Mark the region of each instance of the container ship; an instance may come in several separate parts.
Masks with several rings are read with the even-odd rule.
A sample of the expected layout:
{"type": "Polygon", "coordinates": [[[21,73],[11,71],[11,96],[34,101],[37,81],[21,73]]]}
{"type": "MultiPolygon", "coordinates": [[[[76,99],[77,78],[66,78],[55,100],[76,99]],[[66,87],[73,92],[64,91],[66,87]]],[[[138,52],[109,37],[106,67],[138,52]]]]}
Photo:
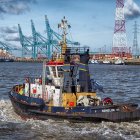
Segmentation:
{"type": "Polygon", "coordinates": [[[10,53],[3,49],[0,49],[0,62],[14,62],[14,58],[10,53]]]}

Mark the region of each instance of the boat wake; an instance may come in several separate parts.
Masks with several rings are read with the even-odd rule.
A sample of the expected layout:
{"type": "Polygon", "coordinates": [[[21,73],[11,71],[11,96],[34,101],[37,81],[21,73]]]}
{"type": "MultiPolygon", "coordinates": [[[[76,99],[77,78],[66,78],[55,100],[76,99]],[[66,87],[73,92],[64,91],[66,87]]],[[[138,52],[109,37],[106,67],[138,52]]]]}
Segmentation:
{"type": "Polygon", "coordinates": [[[11,103],[10,100],[1,99],[0,102],[0,121],[4,121],[8,122],[12,121],[10,122],[16,122],[21,121],[20,117],[13,111],[13,108],[11,103]]]}
{"type": "MultiPolygon", "coordinates": [[[[47,121],[36,120],[30,119],[25,121],[20,118],[19,116],[14,113],[10,100],[6,100],[2,99],[1,101],[0,99],[0,131],[2,130],[3,132],[6,131],[6,135],[3,134],[2,138],[4,139],[8,139],[8,134],[16,131],[16,136],[12,135],[12,139],[18,138],[19,139],[34,139],[57,139],[57,140],[61,139],[66,140],[64,139],[71,140],[76,140],[80,139],[87,140],[85,139],[92,140],[96,139],[105,140],[109,139],[130,140],[139,140],[140,138],[140,121],[127,122],[117,123],[108,122],[94,123],[69,123],[71,122],[65,120],[63,121],[45,120],[47,121]],[[30,131],[30,133],[26,132],[30,131]]],[[[0,137],[1,139],[1,134],[0,137]]]]}
{"type": "Polygon", "coordinates": [[[105,122],[99,123],[73,123],[67,122],[61,121],[63,122],[49,121],[40,121],[36,120],[38,121],[32,121],[28,122],[30,123],[34,126],[31,128],[38,131],[36,132],[38,132],[42,131],[43,137],[44,138],[48,138],[52,137],[58,139],[64,139],[71,140],[80,139],[87,140],[85,139],[92,140],[97,139],[104,140],[108,139],[133,140],[138,140],[140,137],[140,133],[139,135],[140,129],[140,121],[129,123],[126,122],[120,123],[105,122]]]}

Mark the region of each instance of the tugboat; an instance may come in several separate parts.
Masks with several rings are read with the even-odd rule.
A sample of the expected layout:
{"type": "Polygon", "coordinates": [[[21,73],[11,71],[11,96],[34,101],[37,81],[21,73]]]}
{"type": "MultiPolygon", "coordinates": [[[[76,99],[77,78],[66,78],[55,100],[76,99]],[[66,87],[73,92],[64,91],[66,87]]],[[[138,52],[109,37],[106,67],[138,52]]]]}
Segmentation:
{"type": "Polygon", "coordinates": [[[13,106],[15,112],[19,115],[24,119],[30,118],[37,119],[45,120],[50,119],[59,120],[68,120],[74,122],[82,122],[89,121],[94,122],[103,121],[109,121],[116,122],[127,121],[140,120],[140,109],[137,104],[127,103],[129,104],[117,104],[113,103],[112,99],[108,97],[102,99],[97,95],[96,90],[99,89],[103,91],[103,88],[93,79],[91,77],[88,66],[89,56],[89,48],[85,47],[84,48],[80,47],[68,47],[67,45],[66,38],[67,30],[66,30],[69,26],[67,21],[64,17],[61,24],[57,27],[63,28],[63,38],[60,44],[61,48],[61,53],[52,55],[52,59],[48,62],[44,61],[43,64],[43,68],[42,77],[32,79],[28,77],[24,83],[20,85],[15,85],[9,93],[9,96],[13,106]],[[74,61],[73,57],[79,55],[79,61],[74,61]]]}
{"type": "Polygon", "coordinates": [[[94,59],[96,60],[93,59],[89,61],[89,64],[99,64],[98,60],[94,59]]]}
{"type": "Polygon", "coordinates": [[[106,59],[101,63],[104,64],[110,64],[112,63],[108,60],[106,59]]]}
{"type": "Polygon", "coordinates": [[[116,65],[125,65],[125,62],[120,58],[119,58],[113,63],[116,65]]]}

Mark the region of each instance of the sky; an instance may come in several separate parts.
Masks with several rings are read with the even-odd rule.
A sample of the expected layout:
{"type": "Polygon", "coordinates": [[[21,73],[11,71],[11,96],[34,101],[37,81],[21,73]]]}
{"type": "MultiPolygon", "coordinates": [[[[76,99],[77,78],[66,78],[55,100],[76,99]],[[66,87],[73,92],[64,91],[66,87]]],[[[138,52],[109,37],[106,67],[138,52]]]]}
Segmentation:
{"type": "MultiPolygon", "coordinates": [[[[116,0],[0,0],[0,41],[10,44],[19,48],[21,47],[19,40],[17,25],[20,24],[24,35],[30,37],[31,35],[31,25],[30,20],[32,19],[34,22],[36,30],[41,33],[44,37],[48,37],[45,33],[45,20],[44,15],[47,15],[51,27],[54,31],[59,32],[57,26],[61,19],[65,16],[71,26],[70,35],[71,33],[71,40],[80,42],[81,46],[85,45],[90,46],[92,51],[99,51],[100,48],[105,49],[111,49],[113,37],[115,21],[115,16],[116,0]]],[[[134,21],[137,21],[138,24],[140,24],[140,0],[125,0],[125,7],[126,29],[127,38],[128,42],[128,46],[131,47],[133,43],[134,33],[133,35],[134,25],[134,21]]],[[[138,42],[140,39],[140,35],[138,35],[138,42]]]]}

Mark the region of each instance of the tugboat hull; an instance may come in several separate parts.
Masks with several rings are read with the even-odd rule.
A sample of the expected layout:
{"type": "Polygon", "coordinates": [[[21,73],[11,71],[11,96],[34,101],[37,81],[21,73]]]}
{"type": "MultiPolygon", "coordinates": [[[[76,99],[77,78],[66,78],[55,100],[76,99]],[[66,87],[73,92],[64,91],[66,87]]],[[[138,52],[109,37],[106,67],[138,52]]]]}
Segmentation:
{"type": "Polygon", "coordinates": [[[58,107],[52,107],[45,105],[42,99],[34,98],[30,97],[26,98],[23,98],[26,96],[19,95],[16,93],[10,92],[9,95],[11,101],[14,109],[17,114],[21,116],[21,118],[25,119],[30,118],[44,120],[50,119],[59,120],[68,120],[74,122],[99,122],[103,121],[122,122],[131,121],[140,120],[140,109],[136,107],[138,106],[135,104],[115,105],[105,106],[85,107],[74,107],[70,108],[58,107]],[[128,105],[128,109],[124,109],[122,108],[127,107],[128,105]],[[33,103],[34,101],[34,105],[33,103]]]}

